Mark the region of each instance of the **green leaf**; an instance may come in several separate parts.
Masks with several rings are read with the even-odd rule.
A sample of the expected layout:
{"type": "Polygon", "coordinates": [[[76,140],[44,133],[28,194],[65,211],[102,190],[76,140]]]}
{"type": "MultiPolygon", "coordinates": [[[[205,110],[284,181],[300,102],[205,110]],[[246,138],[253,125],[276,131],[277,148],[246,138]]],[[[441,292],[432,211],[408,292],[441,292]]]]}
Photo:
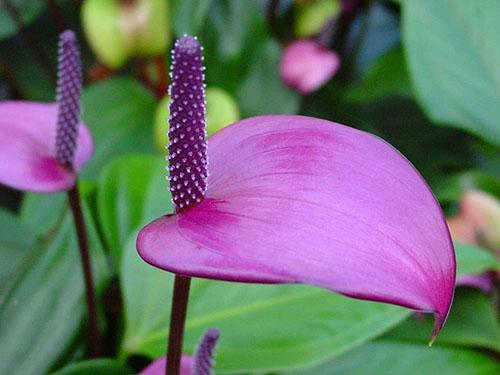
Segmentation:
{"type": "MultiPolygon", "coordinates": [[[[32,28],[32,33],[35,39],[34,43],[36,43],[43,52],[48,65],[49,72],[43,68],[38,59],[35,59],[33,53],[28,48],[22,39],[14,38],[2,42],[0,46],[0,54],[2,57],[0,63],[0,70],[4,70],[6,74],[15,84],[15,88],[18,93],[23,99],[46,102],[53,102],[56,96],[55,89],[55,78],[57,63],[57,43],[51,29],[43,29],[37,25],[36,29],[32,28]]],[[[3,11],[1,3],[0,8],[3,11]]]]}
{"type": "Polygon", "coordinates": [[[117,263],[119,265],[122,252],[131,233],[142,225],[166,213],[173,212],[168,185],[165,177],[166,173],[165,169],[166,163],[164,157],[131,155],[119,158],[108,165],[101,175],[97,195],[99,221],[102,227],[104,237],[117,263]]]}
{"type": "MultiPolygon", "coordinates": [[[[193,278],[186,328],[185,350],[192,352],[197,342],[206,329],[216,327],[222,334],[217,351],[216,372],[282,370],[310,365],[342,353],[382,333],[397,324],[408,315],[409,311],[392,305],[363,302],[338,295],[321,289],[303,285],[263,285],[219,282],[193,278]]],[[[149,265],[140,259],[135,250],[135,234],[130,240],[126,255],[122,258],[121,279],[125,312],[125,331],[122,346],[122,355],[143,354],[156,358],[163,355],[166,343],[172,285],[172,275],[149,265]]]]}
{"type": "MultiPolygon", "coordinates": [[[[260,5],[255,2],[242,0],[220,0],[215,2],[211,8],[203,34],[203,41],[209,42],[206,47],[209,52],[206,57],[207,60],[212,59],[212,54],[216,55],[224,61],[237,59],[245,56],[245,54],[254,52],[247,49],[252,43],[265,37],[265,23],[264,14],[260,5]]],[[[221,74],[230,74],[234,72],[221,71],[220,67],[214,70],[214,74],[217,70],[221,74]]]]}
{"type": "Polygon", "coordinates": [[[125,366],[122,362],[116,360],[108,359],[96,359],[83,361],[77,363],[71,364],[58,371],[52,373],[52,375],[86,375],[90,374],[95,375],[132,375],[133,373],[130,369],[125,366]]]}
{"type": "Polygon", "coordinates": [[[259,2],[239,0],[222,0],[213,3],[211,7],[201,35],[202,42],[205,48],[205,62],[207,70],[207,82],[208,86],[220,87],[232,94],[237,100],[243,118],[259,114],[274,113],[294,113],[298,110],[299,100],[299,95],[287,88],[282,83],[278,73],[278,63],[281,56],[281,49],[277,42],[270,38],[266,29],[265,16],[262,6],[259,2]]]}
{"type": "Polygon", "coordinates": [[[361,83],[350,89],[347,93],[348,99],[362,102],[375,100],[391,96],[396,96],[411,97],[412,93],[410,83],[403,51],[401,48],[396,48],[379,58],[366,74],[361,83]]]}
{"type": "MultiPolygon", "coordinates": [[[[25,256],[12,277],[13,281],[3,293],[0,302],[0,350],[2,361],[0,361],[0,373],[45,373],[66,350],[78,333],[85,314],[84,284],[80,264],[79,252],[71,215],[68,213],[64,219],[59,230],[47,238],[48,243],[41,243],[25,256]]],[[[102,290],[109,275],[104,255],[92,222],[86,213],[92,256],[94,275],[98,291],[102,290]]]]}
{"type": "MultiPolygon", "coordinates": [[[[25,193],[20,207],[19,216],[24,223],[28,225],[37,236],[46,237],[50,237],[59,227],[69,208],[66,192],[58,192],[54,193],[43,194],[33,193],[25,193]],[[50,211],[50,215],[46,214],[50,211]]],[[[92,194],[95,192],[95,183],[88,181],[79,181],[81,196],[90,207],[92,194]]]]}
{"type": "MultiPolygon", "coordinates": [[[[46,1],[42,0],[9,0],[21,18],[23,25],[27,25],[36,19],[36,18],[44,9],[46,5],[46,1]]],[[[0,39],[9,37],[19,32],[16,22],[8,11],[3,1],[0,7],[0,39]]]]}
{"type": "Polygon", "coordinates": [[[175,33],[178,37],[184,34],[198,35],[201,29],[213,2],[213,0],[172,0],[172,25],[175,33]]]}
{"type": "Polygon", "coordinates": [[[496,0],[472,1],[440,0],[422,0],[418,1],[403,1],[403,20],[404,38],[412,80],[421,103],[432,119],[440,123],[457,126],[468,130],[495,144],[500,144],[500,107],[499,103],[500,93],[500,50],[498,46],[500,42],[500,2],[496,0]]]}
{"type": "MultiPolygon", "coordinates": [[[[435,342],[434,346],[450,345],[461,346],[476,346],[490,349],[500,351],[500,327],[492,301],[485,295],[478,291],[467,288],[459,288],[456,292],[453,305],[446,323],[442,331],[435,342]]],[[[392,340],[421,342],[423,344],[428,343],[428,335],[425,334],[433,327],[433,320],[425,316],[422,320],[411,317],[393,330],[384,335],[383,339],[392,340]]]]}
{"type": "Polygon", "coordinates": [[[142,152],[149,152],[154,153],[153,132],[153,118],[156,107],[155,101],[150,92],[139,83],[131,79],[123,78],[116,78],[95,84],[84,90],[82,101],[83,105],[83,119],[90,129],[94,138],[95,152],[92,158],[82,171],[81,177],[95,180],[105,164],[118,155],[142,152]]]}
{"type": "Polygon", "coordinates": [[[361,375],[399,375],[403,374],[408,375],[436,374],[443,375],[477,375],[498,374],[500,370],[500,364],[490,357],[484,354],[469,350],[454,348],[447,348],[437,347],[429,348],[425,345],[407,344],[382,341],[374,341],[333,361],[327,363],[309,372],[299,372],[303,375],[331,375],[338,374],[361,375]]]}
{"type": "Polygon", "coordinates": [[[10,284],[16,271],[23,259],[32,249],[36,242],[36,237],[29,227],[14,215],[9,212],[0,209],[0,298],[1,301],[4,292],[8,290],[10,284]]]}
{"type": "Polygon", "coordinates": [[[21,219],[27,225],[39,236],[45,235],[60,224],[68,207],[67,196],[65,192],[60,192],[56,193],[44,194],[29,193],[25,193],[19,213],[21,219]],[[46,214],[50,211],[50,215],[46,214]]]}
{"type": "Polygon", "coordinates": [[[489,270],[500,270],[500,262],[488,251],[476,246],[456,242],[454,243],[457,262],[457,275],[474,274],[479,274],[489,270]]]}
{"type": "Polygon", "coordinates": [[[238,102],[240,103],[240,108],[244,117],[266,114],[292,114],[297,112],[299,107],[299,95],[284,85],[278,73],[278,67],[282,52],[278,43],[271,39],[269,39],[260,45],[255,47],[259,52],[248,62],[250,69],[247,75],[244,79],[237,93],[238,102]]]}

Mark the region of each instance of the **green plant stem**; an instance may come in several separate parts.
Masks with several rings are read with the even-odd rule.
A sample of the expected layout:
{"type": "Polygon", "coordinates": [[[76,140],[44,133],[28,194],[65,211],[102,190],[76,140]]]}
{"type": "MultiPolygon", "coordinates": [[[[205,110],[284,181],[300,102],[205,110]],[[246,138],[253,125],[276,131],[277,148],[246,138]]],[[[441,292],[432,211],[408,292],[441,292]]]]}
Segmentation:
{"type": "Polygon", "coordinates": [[[170,322],[169,335],[167,349],[167,358],[166,375],[179,375],[183,344],[184,329],[185,325],[191,278],[179,275],[176,275],[175,277],[172,301],[172,308],[170,322]]]}
{"type": "Polygon", "coordinates": [[[91,266],[88,238],[81,205],[81,200],[77,182],[76,181],[74,187],[68,191],[68,198],[72,212],[79,246],[81,262],[84,279],[86,295],[86,299],[88,318],[88,328],[89,354],[91,358],[95,358],[99,356],[100,352],[100,337],[99,333],[96,303],[96,299],[91,266]]]}

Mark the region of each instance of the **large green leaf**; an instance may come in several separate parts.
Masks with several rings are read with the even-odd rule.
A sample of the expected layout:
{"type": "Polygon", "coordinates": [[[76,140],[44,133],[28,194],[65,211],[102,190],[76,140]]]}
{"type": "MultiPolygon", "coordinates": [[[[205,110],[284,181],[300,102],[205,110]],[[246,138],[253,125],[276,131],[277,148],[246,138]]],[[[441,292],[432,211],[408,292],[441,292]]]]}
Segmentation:
{"type": "Polygon", "coordinates": [[[256,49],[258,51],[249,62],[250,69],[247,75],[244,79],[237,93],[238,100],[242,112],[245,117],[264,114],[293,114],[298,110],[299,104],[299,95],[284,85],[278,73],[278,67],[282,52],[279,44],[271,39],[260,44],[256,49]]]}
{"type": "Polygon", "coordinates": [[[104,237],[118,265],[127,240],[134,230],[161,215],[173,211],[167,182],[165,178],[166,172],[165,168],[166,164],[164,157],[146,156],[135,155],[118,158],[108,165],[101,175],[97,195],[99,220],[102,227],[104,237]]]}
{"type": "Polygon", "coordinates": [[[36,236],[31,230],[29,226],[24,223],[14,215],[9,212],[0,209],[0,299],[1,300],[3,295],[8,289],[9,284],[13,281],[13,276],[23,259],[32,249],[36,242],[36,236]]]}
{"type": "MultiPolygon", "coordinates": [[[[59,230],[49,236],[35,248],[28,252],[19,264],[11,282],[7,286],[8,290],[3,290],[0,304],[0,373],[4,374],[19,373],[45,373],[65,351],[78,333],[85,314],[84,286],[80,265],[79,253],[71,215],[68,213],[64,219],[59,230]]],[[[97,287],[101,291],[109,275],[104,255],[91,219],[86,216],[90,240],[94,273],[97,287]]]]}
{"type": "Polygon", "coordinates": [[[396,48],[379,58],[369,70],[363,78],[361,83],[348,90],[347,95],[349,99],[362,102],[376,100],[390,96],[397,96],[412,97],[410,83],[403,51],[401,48],[396,48]]]}
{"type": "MultiPolygon", "coordinates": [[[[46,237],[53,235],[53,232],[58,229],[69,207],[66,192],[58,192],[54,193],[43,194],[33,193],[25,193],[22,202],[19,212],[19,217],[37,236],[46,237]],[[50,211],[50,215],[46,214],[50,211]]],[[[93,194],[95,193],[95,183],[88,181],[79,181],[79,186],[82,197],[88,206],[91,206],[93,194]]]]}
{"type": "MultiPolygon", "coordinates": [[[[14,38],[4,41],[0,45],[0,56],[2,56],[0,70],[4,70],[10,81],[14,83],[15,93],[24,99],[29,100],[47,102],[53,102],[56,96],[55,89],[55,77],[57,65],[57,38],[54,34],[52,28],[37,25],[36,29],[32,27],[32,34],[35,40],[34,41],[43,53],[47,66],[45,69],[41,63],[41,58],[34,58],[35,54],[27,47],[22,38],[14,38]]],[[[2,6],[0,2],[0,10],[2,10],[2,6]]]]}
{"type": "Polygon", "coordinates": [[[151,93],[136,81],[125,78],[117,78],[95,84],[83,91],[83,118],[93,134],[95,145],[95,152],[92,158],[81,174],[82,178],[96,179],[105,164],[118,155],[141,152],[154,152],[153,133],[153,118],[156,107],[155,101],[151,93]]]}
{"type": "Polygon", "coordinates": [[[56,228],[63,218],[68,206],[66,193],[62,192],[45,194],[27,193],[24,196],[20,210],[19,215],[23,222],[31,228],[31,230],[39,236],[45,235],[56,228]],[[50,211],[50,215],[46,214],[50,211]]]}
{"type": "MultiPolygon", "coordinates": [[[[43,10],[45,7],[47,2],[43,0],[10,0],[10,2],[20,17],[24,25],[31,23],[43,10]]],[[[19,31],[16,23],[12,16],[6,7],[5,3],[3,1],[0,5],[0,39],[2,39],[11,36],[19,31]]]]}
{"type": "Polygon", "coordinates": [[[403,374],[408,375],[436,374],[443,375],[481,375],[498,374],[500,370],[500,364],[492,358],[484,354],[465,349],[436,347],[431,349],[425,345],[407,344],[382,341],[375,341],[364,346],[322,366],[308,372],[299,372],[303,375],[331,375],[338,374],[361,375],[399,375],[403,374]]]}
{"type": "Polygon", "coordinates": [[[51,374],[52,375],[90,375],[88,374],[97,375],[132,375],[133,373],[130,369],[125,366],[122,362],[116,360],[108,359],[96,359],[94,360],[89,360],[83,361],[68,365],[62,369],[51,374]]]}
{"type": "Polygon", "coordinates": [[[421,0],[417,1],[407,0],[402,2],[404,38],[411,76],[419,98],[426,111],[435,121],[464,128],[495,144],[500,144],[500,49],[500,21],[500,2],[496,0],[473,1],[469,0],[421,0]]]}
{"type": "Polygon", "coordinates": [[[186,33],[188,34],[195,35],[199,34],[213,1],[214,0],[172,0],[172,24],[174,32],[178,37],[186,33]]]}
{"type": "Polygon", "coordinates": [[[457,271],[458,275],[473,274],[479,274],[489,270],[500,270],[500,262],[489,252],[479,247],[471,245],[456,242],[454,243],[457,261],[457,271]]]}
{"type": "MultiPolygon", "coordinates": [[[[222,333],[217,352],[216,371],[223,372],[276,370],[306,366],[344,352],[382,333],[397,324],[409,314],[407,310],[394,306],[353,300],[318,288],[306,286],[281,285],[277,286],[218,282],[194,278],[186,326],[186,351],[191,352],[206,328],[215,327],[222,333]]],[[[122,347],[122,355],[143,354],[156,358],[164,353],[167,335],[172,284],[172,275],[152,267],[140,259],[135,248],[135,236],[133,236],[122,260],[121,277],[125,311],[125,331],[122,347]]]]}
{"type": "MultiPolygon", "coordinates": [[[[450,314],[444,327],[437,339],[435,346],[450,345],[483,347],[494,350],[500,351],[500,327],[492,301],[485,295],[478,291],[470,289],[459,288],[456,293],[450,314]]],[[[432,329],[433,321],[427,317],[418,320],[414,317],[410,317],[409,319],[385,335],[384,339],[396,341],[415,341],[424,344],[429,341],[425,333],[432,329]]]]}
{"type": "MultiPolygon", "coordinates": [[[[265,16],[260,5],[256,2],[241,0],[217,0],[210,9],[210,11],[205,28],[202,34],[203,40],[210,48],[210,53],[206,55],[207,60],[212,60],[214,56],[209,56],[213,54],[224,61],[238,59],[255,52],[248,49],[255,41],[260,40],[265,37],[265,16]]],[[[214,69],[220,74],[231,74],[235,72],[227,72],[220,68],[214,69]]],[[[249,66],[240,66],[239,71],[249,66]]],[[[209,69],[206,74],[210,73],[209,69]]]]}
{"type": "Polygon", "coordinates": [[[208,85],[222,87],[236,97],[243,117],[247,117],[259,114],[278,113],[294,113],[298,110],[299,98],[298,94],[285,87],[279,76],[278,65],[282,52],[278,43],[269,37],[265,25],[265,13],[258,2],[241,0],[221,0],[213,3],[211,8],[201,36],[206,51],[205,57],[207,80],[208,85]]]}

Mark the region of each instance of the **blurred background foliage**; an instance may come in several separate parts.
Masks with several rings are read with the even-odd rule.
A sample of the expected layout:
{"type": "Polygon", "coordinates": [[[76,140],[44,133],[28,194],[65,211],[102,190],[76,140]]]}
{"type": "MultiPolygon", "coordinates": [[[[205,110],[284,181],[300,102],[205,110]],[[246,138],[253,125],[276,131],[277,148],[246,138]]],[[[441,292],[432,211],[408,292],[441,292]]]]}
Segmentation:
{"type": "Polygon", "coordinates": [[[218,327],[222,333],[216,361],[216,373],[389,374],[499,374],[500,342],[498,276],[499,239],[484,239],[484,234],[500,232],[499,206],[500,184],[500,2],[496,0],[397,0],[279,0],[95,0],[0,0],[0,99],[54,100],[58,32],[70,27],[79,35],[85,74],[83,117],[95,137],[96,153],[81,176],[101,304],[101,319],[107,359],[85,360],[83,286],[77,260],[76,244],[63,194],[22,194],[0,186],[0,374],[24,374],[54,372],[58,374],[133,373],[164,353],[172,277],[140,261],[135,250],[135,234],[139,227],[155,217],[172,210],[165,175],[165,152],[157,145],[165,142],[168,65],[172,39],[185,33],[197,35],[204,46],[207,86],[216,93],[209,102],[210,133],[240,118],[269,113],[292,113],[324,118],[376,134],[398,148],[426,178],[448,216],[456,219],[479,236],[475,241],[453,230],[460,274],[487,274],[494,286],[485,292],[471,287],[458,287],[449,321],[432,349],[426,347],[432,320],[394,306],[353,300],[311,287],[245,285],[199,280],[194,283],[187,324],[186,351],[191,352],[205,328],[218,327]],[[285,46],[297,38],[317,39],[340,56],[341,68],[331,80],[311,95],[301,95],[284,84],[277,69],[285,46]],[[134,5],[161,9],[143,24],[143,39],[128,45],[115,19],[125,6],[132,20],[134,5]],[[490,206],[484,209],[471,203],[473,211],[487,218],[479,225],[465,218],[464,192],[477,189],[490,195],[490,206]],[[106,57],[114,47],[121,56],[106,57]]]}

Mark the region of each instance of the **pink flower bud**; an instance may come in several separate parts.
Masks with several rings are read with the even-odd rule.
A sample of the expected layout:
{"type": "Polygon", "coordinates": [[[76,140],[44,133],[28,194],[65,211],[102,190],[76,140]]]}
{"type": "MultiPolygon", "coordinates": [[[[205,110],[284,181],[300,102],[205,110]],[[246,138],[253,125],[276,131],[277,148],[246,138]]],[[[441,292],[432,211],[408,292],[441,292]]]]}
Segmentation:
{"type": "Polygon", "coordinates": [[[316,90],[322,86],[332,78],[340,67],[340,59],[336,53],[327,49],[317,42],[310,40],[297,40],[288,45],[284,52],[283,56],[280,63],[280,74],[285,84],[302,94],[306,95],[316,90]]]}

